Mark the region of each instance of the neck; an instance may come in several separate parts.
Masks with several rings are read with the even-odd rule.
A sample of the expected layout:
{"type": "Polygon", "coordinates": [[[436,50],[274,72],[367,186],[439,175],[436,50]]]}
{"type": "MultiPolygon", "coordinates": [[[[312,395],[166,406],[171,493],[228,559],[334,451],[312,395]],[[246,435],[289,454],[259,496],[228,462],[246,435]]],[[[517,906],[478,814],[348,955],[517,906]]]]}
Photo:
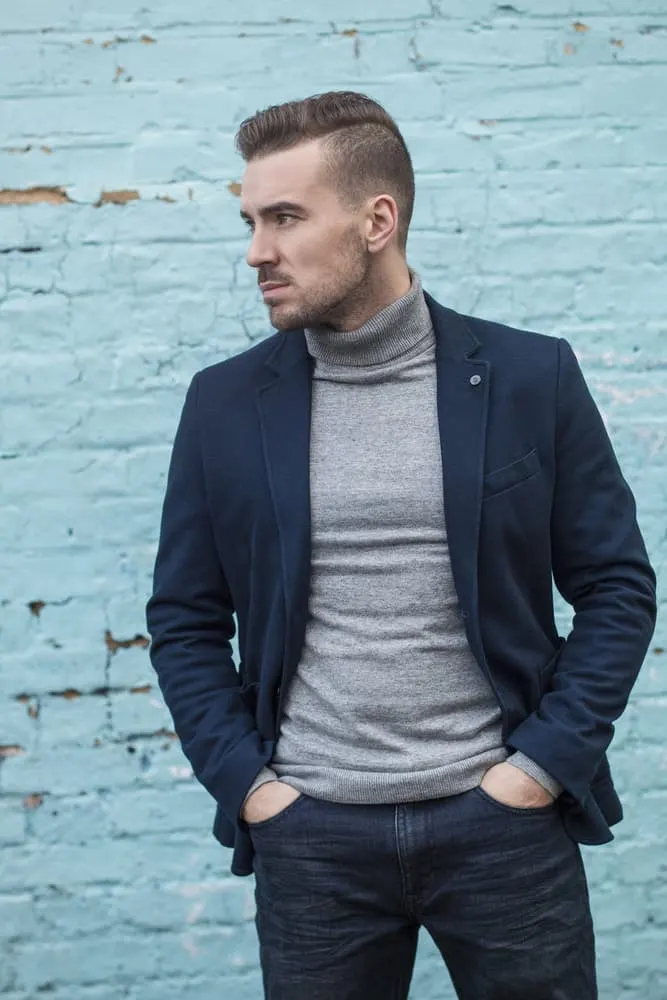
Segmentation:
{"type": "Polygon", "coordinates": [[[411,284],[406,292],[373,314],[357,328],[350,330],[337,330],[323,326],[306,328],[305,333],[308,351],[319,363],[347,367],[357,367],[382,364],[393,360],[419,349],[421,344],[433,335],[429,311],[425,301],[419,276],[410,269],[411,284]]]}
{"type": "Polygon", "coordinates": [[[381,311],[409,292],[411,287],[412,272],[406,262],[402,261],[391,275],[383,275],[380,279],[371,277],[370,281],[366,287],[363,301],[353,306],[344,317],[332,317],[322,327],[338,332],[351,332],[357,330],[381,311]]]}

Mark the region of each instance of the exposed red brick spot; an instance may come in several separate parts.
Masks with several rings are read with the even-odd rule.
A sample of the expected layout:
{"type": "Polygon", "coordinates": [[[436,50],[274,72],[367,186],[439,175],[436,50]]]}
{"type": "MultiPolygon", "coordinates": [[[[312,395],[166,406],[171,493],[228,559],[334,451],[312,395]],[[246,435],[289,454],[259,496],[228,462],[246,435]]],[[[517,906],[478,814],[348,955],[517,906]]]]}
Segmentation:
{"type": "Polygon", "coordinates": [[[102,191],[98,200],[93,207],[100,207],[105,204],[124,205],[131,201],[140,200],[140,195],[138,191],[129,189],[119,189],[121,190],[102,191]]]}
{"type": "Polygon", "coordinates": [[[4,759],[21,755],[25,753],[25,749],[19,745],[0,745],[0,759],[4,759]]]}
{"type": "Polygon", "coordinates": [[[149,694],[152,690],[152,684],[146,684],[145,685],[137,686],[131,688],[129,693],[136,694],[149,694]]]}
{"type": "Polygon", "coordinates": [[[345,29],[340,33],[345,37],[356,37],[358,34],[358,29],[345,29]]]}
{"type": "Polygon", "coordinates": [[[130,38],[126,37],[114,36],[113,38],[102,43],[102,48],[107,49],[115,46],[119,44],[124,44],[130,42],[130,38]]]}
{"type": "Polygon", "coordinates": [[[156,200],[167,203],[175,203],[176,199],[170,196],[166,195],[156,195],[156,200]]]}
{"type": "Polygon", "coordinates": [[[51,692],[52,696],[57,697],[61,697],[69,701],[77,700],[78,698],[82,697],[82,693],[78,690],[69,688],[64,690],[51,692]]]}
{"type": "Polygon", "coordinates": [[[41,600],[36,600],[28,603],[28,607],[33,616],[38,617],[40,616],[41,612],[47,603],[41,600]]]}
{"type": "Polygon", "coordinates": [[[230,182],[227,186],[228,190],[235,196],[240,196],[242,188],[241,183],[233,181],[235,182],[230,182]]]}
{"type": "Polygon", "coordinates": [[[120,640],[115,639],[109,630],[105,630],[105,644],[110,653],[115,654],[118,650],[131,648],[133,647],[146,648],[150,645],[150,641],[147,637],[137,633],[132,639],[120,640]]]}
{"type": "Polygon", "coordinates": [[[40,807],[43,803],[43,794],[34,793],[28,795],[24,798],[22,803],[24,808],[27,810],[34,810],[40,807]]]}
{"type": "Polygon", "coordinates": [[[656,646],[653,651],[655,655],[660,655],[664,654],[664,647],[658,646],[656,646]]]}
{"type": "Polygon", "coordinates": [[[621,39],[611,38],[610,40],[610,44],[619,48],[623,48],[624,46],[624,41],[621,39]]]}
{"type": "Polygon", "coordinates": [[[42,203],[58,205],[72,202],[63,187],[50,187],[44,186],[25,189],[0,189],[0,205],[22,205],[42,203]]]}
{"type": "Polygon", "coordinates": [[[579,33],[584,33],[590,31],[590,27],[583,22],[577,21],[572,24],[575,31],[579,33]]]}
{"type": "Polygon", "coordinates": [[[39,718],[40,710],[39,704],[37,702],[33,702],[28,704],[27,713],[30,718],[35,719],[39,718]]]}
{"type": "Polygon", "coordinates": [[[24,693],[20,693],[22,694],[17,695],[15,700],[22,704],[26,704],[30,702],[31,698],[30,694],[24,693]]]}
{"type": "MultiPolygon", "coordinates": [[[[150,732],[139,732],[130,734],[126,737],[127,743],[133,743],[137,741],[157,739],[166,739],[173,741],[178,739],[176,732],[163,728],[156,731],[150,732]]],[[[133,752],[135,751],[128,746],[128,752],[133,752]]]]}
{"type": "Polygon", "coordinates": [[[88,38],[84,39],[84,44],[88,45],[92,45],[94,44],[94,40],[91,38],[88,38]]]}
{"type": "Polygon", "coordinates": [[[140,42],[144,44],[156,44],[156,39],[151,36],[143,33],[140,37],[140,42]]]}

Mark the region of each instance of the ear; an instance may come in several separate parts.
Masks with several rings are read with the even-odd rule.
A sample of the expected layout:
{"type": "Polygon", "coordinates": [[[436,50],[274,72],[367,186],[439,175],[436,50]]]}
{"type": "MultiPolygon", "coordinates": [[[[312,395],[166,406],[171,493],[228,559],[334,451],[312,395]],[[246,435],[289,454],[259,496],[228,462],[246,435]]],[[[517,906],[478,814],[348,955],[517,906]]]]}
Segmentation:
{"type": "Polygon", "coordinates": [[[368,251],[372,253],[377,253],[386,247],[396,236],[398,227],[398,210],[396,202],[391,195],[384,194],[375,197],[369,202],[366,220],[366,239],[368,251]]]}

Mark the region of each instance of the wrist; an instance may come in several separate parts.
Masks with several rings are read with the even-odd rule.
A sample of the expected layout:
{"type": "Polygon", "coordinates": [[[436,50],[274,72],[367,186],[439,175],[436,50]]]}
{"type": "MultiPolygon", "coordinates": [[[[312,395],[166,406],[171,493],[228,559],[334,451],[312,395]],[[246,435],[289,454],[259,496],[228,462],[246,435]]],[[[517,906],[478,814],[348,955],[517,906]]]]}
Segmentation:
{"type": "Polygon", "coordinates": [[[533,760],[520,751],[515,751],[506,761],[506,763],[521,771],[539,784],[547,792],[555,799],[562,793],[563,787],[556,779],[533,760]]]}

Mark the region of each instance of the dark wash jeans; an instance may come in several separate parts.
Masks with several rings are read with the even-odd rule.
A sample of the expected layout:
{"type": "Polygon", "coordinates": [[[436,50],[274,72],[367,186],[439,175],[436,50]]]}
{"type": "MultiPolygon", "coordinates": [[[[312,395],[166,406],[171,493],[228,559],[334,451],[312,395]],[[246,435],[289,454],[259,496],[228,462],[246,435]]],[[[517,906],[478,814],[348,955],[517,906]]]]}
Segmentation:
{"type": "Polygon", "coordinates": [[[460,795],[426,802],[396,805],[340,805],[302,796],[275,817],[249,827],[255,849],[257,926],[266,1000],[406,1000],[409,989],[420,925],[428,931],[441,952],[460,1000],[596,1000],[593,932],[586,881],[578,845],[565,833],[557,804],[541,808],[519,809],[502,805],[478,788],[460,795]]]}

